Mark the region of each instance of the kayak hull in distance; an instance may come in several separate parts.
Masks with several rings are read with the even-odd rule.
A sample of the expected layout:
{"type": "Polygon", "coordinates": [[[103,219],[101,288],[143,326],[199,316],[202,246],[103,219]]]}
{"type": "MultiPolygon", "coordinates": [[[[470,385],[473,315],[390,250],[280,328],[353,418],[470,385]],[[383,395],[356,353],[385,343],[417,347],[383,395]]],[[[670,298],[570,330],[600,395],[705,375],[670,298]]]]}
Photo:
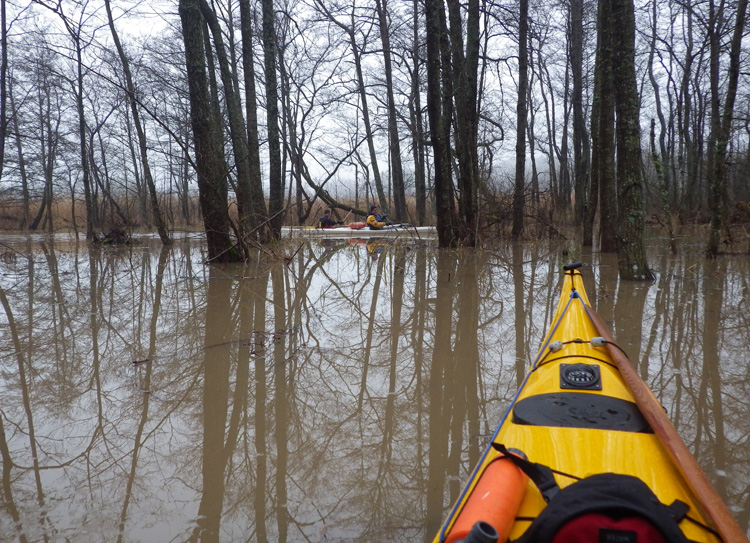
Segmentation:
{"type": "Polygon", "coordinates": [[[542,522],[533,523],[549,506],[546,515],[568,506],[560,501],[578,480],[590,481],[604,474],[616,474],[629,481],[635,478],[643,482],[662,505],[687,508],[686,518],[673,521],[680,535],[691,541],[711,543],[748,542],[746,537],[675,430],[661,406],[614,341],[602,320],[590,306],[579,270],[580,264],[565,266],[561,296],[552,323],[537,356],[480,460],[435,538],[434,543],[465,541],[467,527],[481,522],[481,526],[497,524],[498,541],[518,541],[528,530],[527,539],[542,522]],[[518,472],[493,468],[499,457],[509,463],[505,447],[528,460],[514,462],[533,477],[518,478],[518,472]],[[475,505],[484,498],[492,498],[492,492],[517,495],[520,484],[521,498],[508,507],[506,498],[498,499],[498,506],[475,505]],[[545,486],[528,466],[543,467],[559,494],[541,490],[545,486]]]}
{"type": "Polygon", "coordinates": [[[332,238],[395,237],[432,238],[437,236],[437,231],[436,227],[427,226],[417,227],[402,224],[383,227],[382,229],[372,230],[367,227],[360,227],[358,223],[352,223],[357,227],[343,226],[331,228],[297,227],[282,227],[281,235],[286,238],[299,237],[328,237],[332,238]]]}

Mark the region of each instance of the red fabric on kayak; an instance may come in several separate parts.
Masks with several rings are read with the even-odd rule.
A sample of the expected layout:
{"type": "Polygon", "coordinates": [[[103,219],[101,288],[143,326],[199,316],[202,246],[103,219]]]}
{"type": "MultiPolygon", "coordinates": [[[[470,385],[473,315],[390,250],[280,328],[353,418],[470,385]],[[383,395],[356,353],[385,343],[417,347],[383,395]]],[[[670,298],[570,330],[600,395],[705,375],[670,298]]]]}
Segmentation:
{"type": "Polygon", "coordinates": [[[630,516],[619,519],[615,519],[605,514],[599,513],[588,513],[572,519],[561,527],[552,539],[552,543],[666,543],[666,539],[660,531],[644,518],[635,516],[630,516]]]}

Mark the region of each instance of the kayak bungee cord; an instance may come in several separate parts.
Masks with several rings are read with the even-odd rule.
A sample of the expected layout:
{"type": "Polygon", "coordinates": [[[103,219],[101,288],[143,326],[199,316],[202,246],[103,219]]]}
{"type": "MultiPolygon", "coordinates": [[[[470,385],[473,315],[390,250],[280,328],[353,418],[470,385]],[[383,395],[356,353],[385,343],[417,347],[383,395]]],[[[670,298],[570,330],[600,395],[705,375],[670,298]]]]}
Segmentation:
{"type": "MultiPolygon", "coordinates": [[[[549,348],[544,352],[544,356],[536,363],[532,371],[536,370],[544,364],[547,357],[550,353],[557,353],[565,346],[569,344],[589,344],[595,347],[602,347],[606,344],[610,344],[616,347],[627,356],[624,350],[613,342],[606,341],[604,338],[596,336],[589,340],[585,340],[580,338],[563,342],[561,341],[555,341],[549,344],[549,348]]],[[[586,355],[575,354],[575,355],[556,357],[554,361],[570,357],[591,359],[608,365],[614,368],[618,368],[615,364],[604,359],[586,355]]]]}
{"type": "Polygon", "coordinates": [[[574,298],[581,298],[576,291],[572,291],[571,296],[557,321],[551,329],[545,342],[539,352],[536,359],[532,365],[532,371],[536,368],[541,361],[545,358],[549,350],[547,348],[550,343],[551,336],[553,336],[571,304],[574,298]]]}

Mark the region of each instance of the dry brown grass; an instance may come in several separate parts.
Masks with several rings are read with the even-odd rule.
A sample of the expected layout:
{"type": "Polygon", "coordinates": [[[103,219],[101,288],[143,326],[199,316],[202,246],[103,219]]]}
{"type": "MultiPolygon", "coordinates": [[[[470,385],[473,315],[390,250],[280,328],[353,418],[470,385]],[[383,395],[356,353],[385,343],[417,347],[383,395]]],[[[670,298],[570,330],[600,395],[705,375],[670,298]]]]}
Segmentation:
{"type": "MultiPolygon", "coordinates": [[[[37,231],[62,231],[85,230],[86,221],[85,204],[82,199],[59,198],[53,201],[51,214],[47,213],[37,226],[37,231]],[[51,215],[51,226],[48,220],[51,215]]],[[[117,202],[125,217],[125,221],[105,202],[100,203],[101,230],[106,231],[116,228],[141,229],[151,229],[140,217],[137,202],[132,200],[128,202],[117,202]]],[[[161,208],[170,229],[191,230],[201,227],[200,208],[197,198],[191,198],[188,203],[190,222],[184,219],[180,203],[177,198],[164,195],[160,197],[161,208]]],[[[21,201],[7,199],[0,201],[0,231],[17,231],[27,229],[35,219],[41,204],[40,200],[31,202],[28,220],[24,219],[24,209],[21,201]]]]}
{"type": "MultiPolygon", "coordinates": [[[[510,233],[512,200],[510,195],[499,193],[490,200],[481,201],[479,229],[483,236],[506,238],[510,233]]],[[[562,234],[557,229],[564,229],[571,221],[570,215],[554,211],[548,196],[543,194],[536,209],[527,211],[525,237],[558,237],[562,234]]],[[[56,199],[52,207],[52,225],[43,221],[37,228],[41,231],[85,231],[85,206],[83,200],[56,199]]],[[[128,221],[123,221],[107,203],[100,203],[101,223],[100,230],[105,233],[116,230],[137,231],[153,230],[148,223],[140,218],[137,200],[119,204],[128,221]]],[[[194,231],[202,228],[198,198],[191,198],[188,202],[190,221],[184,219],[180,201],[175,196],[161,195],[160,205],[169,229],[194,231]]],[[[0,231],[18,231],[29,227],[24,222],[24,209],[20,201],[4,201],[0,213],[0,231]]],[[[416,200],[413,196],[407,198],[407,217],[389,216],[394,221],[417,225],[416,200]]],[[[334,208],[334,215],[346,223],[366,220],[366,214],[359,215],[349,211],[334,208]]],[[[306,225],[314,225],[322,215],[326,205],[320,200],[316,200],[306,225]]],[[[283,224],[296,225],[297,215],[294,206],[289,206],[283,224]]],[[[428,200],[426,225],[436,225],[433,202],[428,200]]],[[[34,220],[39,208],[39,201],[31,205],[30,220],[34,220]]],[[[364,212],[369,208],[370,202],[360,199],[356,206],[364,212]]],[[[230,201],[230,216],[236,221],[237,209],[234,201],[230,201]]],[[[355,201],[341,201],[343,205],[355,207],[355,201]]],[[[389,201],[389,208],[393,210],[393,203],[389,201]]]]}

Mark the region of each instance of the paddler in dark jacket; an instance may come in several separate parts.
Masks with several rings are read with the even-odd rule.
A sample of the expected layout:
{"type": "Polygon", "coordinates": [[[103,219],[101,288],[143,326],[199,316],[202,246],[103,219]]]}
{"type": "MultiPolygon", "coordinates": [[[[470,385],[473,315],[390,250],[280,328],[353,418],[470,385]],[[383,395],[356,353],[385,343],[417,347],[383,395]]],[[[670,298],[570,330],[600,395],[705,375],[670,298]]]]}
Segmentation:
{"type": "Polygon", "coordinates": [[[370,229],[373,230],[381,229],[387,225],[392,225],[393,223],[387,220],[387,215],[379,215],[379,207],[374,204],[370,206],[370,214],[366,217],[366,222],[370,229]]]}
{"type": "Polygon", "coordinates": [[[341,221],[334,221],[331,217],[331,209],[325,209],[323,217],[319,221],[317,227],[320,228],[329,228],[334,227],[338,225],[342,225],[344,223],[341,221]]]}

